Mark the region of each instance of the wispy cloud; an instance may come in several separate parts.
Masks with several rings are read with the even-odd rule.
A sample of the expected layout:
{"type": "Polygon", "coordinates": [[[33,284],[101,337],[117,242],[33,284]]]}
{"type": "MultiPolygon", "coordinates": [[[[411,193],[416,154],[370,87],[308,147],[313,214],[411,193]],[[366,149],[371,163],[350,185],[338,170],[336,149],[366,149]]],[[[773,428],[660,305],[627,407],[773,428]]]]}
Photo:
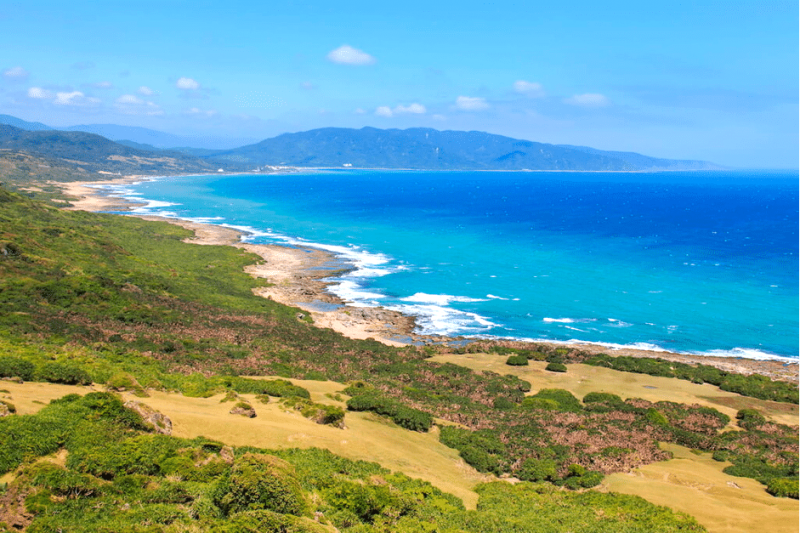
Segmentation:
{"type": "Polygon", "coordinates": [[[306,90],[311,90],[316,89],[316,86],[311,82],[307,81],[300,83],[300,87],[306,90]]]}
{"type": "Polygon", "coordinates": [[[13,81],[22,81],[26,80],[29,76],[29,72],[20,66],[16,66],[7,69],[2,72],[3,76],[7,79],[13,81]]]}
{"type": "Polygon", "coordinates": [[[571,105],[596,108],[609,106],[611,102],[606,96],[596,93],[587,93],[585,94],[575,95],[569,98],[564,99],[564,103],[571,105]]]}
{"type": "Polygon", "coordinates": [[[200,84],[195,80],[191,78],[186,77],[182,77],[177,80],[175,86],[179,89],[189,91],[195,91],[200,89],[200,84]]]}
{"type": "Polygon", "coordinates": [[[93,87],[99,89],[109,89],[113,88],[113,84],[111,82],[107,81],[103,81],[91,84],[90,83],[91,87],[93,87]]]}
{"type": "Polygon", "coordinates": [[[217,111],[213,110],[205,110],[195,107],[184,110],[184,114],[192,116],[195,116],[207,118],[217,115],[217,111]]]}
{"type": "Polygon", "coordinates": [[[153,102],[144,100],[133,94],[126,94],[117,98],[115,102],[115,107],[121,112],[125,114],[134,115],[159,116],[164,115],[164,111],[159,106],[153,102]]]}
{"type": "Polygon", "coordinates": [[[73,91],[71,92],[57,92],[53,104],[60,105],[78,107],[91,107],[99,105],[101,102],[100,98],[90,97],[79,91],[73,91]]]}
{"type": "Polygon", "coordinates": [[[143,103],[143,100],[134,95],[127,94],[123,95],[116,99],[116,103],[123,104],[139,105],[143,103]]]}
{"type": "Polygon", "coordinates": [[[424,105],[417,103],[412,103],[406,106],[402,105],[398,105],[393,108],[386,106],[381,106],[375,109],[375,115],[389,118],[396,115],[407,114],[424,114],[428,111],[424,105]]]}
{"type": "Polygon", "coordinates": [[[375,64],[376,60],[373,56],[363,51],[345,44],[328,53],[327,59],[337,64],[358,65],[358,66],[375,64]]]}
{"type": "Polygon", "coordinates": [[[455,104],[458,109],[466,111],[478,111],[487,109],[490,107],[485,98],[479,97],[458,96],[455,104]]]}
{"type": "Polygon", "coordinates": [[[536,98],[545,96],[545,93],[541,84],[536,82],[531,82],[523,80],[514,81],[513,87],[515,92],[525,95],[529,97],[536,98]]]}
{"type": "Polygon", "coordinates": [[[147,96],[151,96],[156,94],[156,92],[150,88],[146,86],[141,86],[137,91],[140,95],[147,96]]]}
{"type": "Polygon", "coordinates": [[[27,92],[27,97],[34,99],[49,99],[53,96],[51,92],[39,87],[30,87],[27,92]]]}

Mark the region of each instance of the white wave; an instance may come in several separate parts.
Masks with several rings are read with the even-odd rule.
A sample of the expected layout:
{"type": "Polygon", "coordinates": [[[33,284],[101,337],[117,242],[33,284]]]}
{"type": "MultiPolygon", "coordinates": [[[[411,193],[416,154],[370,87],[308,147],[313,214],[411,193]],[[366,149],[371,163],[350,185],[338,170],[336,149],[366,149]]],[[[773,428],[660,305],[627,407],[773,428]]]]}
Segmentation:
{"type": "Polygon", "coordinates": [[[789,358],[756,349],[735,347],[735,348],[728,350],[713,350],[698,353],[697,355],[705,355],[717,357],[731,357],[751,359],[762,360],[778,360],[785,361],[789,358]]]}
{"type": "Polygon", "coordinates": [[[327,290],[349,304],[361,307],[376,307],[382,304],[378,301],[387,297],[380,293],[367,291],[360,285],[353,281],[344,279],[340,279],[328,285],[327,290]]]}
{"type": "Polygon", "coordinates": [[[468,335],[487,331],[498,326],[487,318],[477,314],[438,305],[421,305],[399,305],[387,306],[387,309],[397,311],[404,314],[414,316],[416,320],[416,332],[425,335],[468,335]]]}
{"type": "Polygon", "coordinates": [[[581,329],[569,326],[562,326],[566,329],[582,332],[585,332],[585,330],[581,330],[581,329]]]}
{"type": "Polygon", "coordinates": [[[629,327],[633,325],[633,324],[625,322],[624,321],[612,318],[608,318],[607,320],[612,323],[613,328],[614,327],[629,327]]]}
{"type": "Polygon", "coordinates": [[[509,298],[502,297],[493,295],[492,294],[488,294],[487,293],[486,298],[490,299],[503,300],[509,300],[509,298]]]}
{"type": "Polygon", "coordinates": [[[584,323],[595,322],[597,319],[587,318],[554,318],[546,317],[541,320],[546,323],[584,323]]]}
{"type": "Polygon", "coordinates": [[[442,294],[437,294],[417,293],[412,296],[401,298],[402,301],[417,303],[426,303],[440,305],[447,305],[452,302],[461,302],[465,303],[474,302],[481,302],[488,301],[485,299],[475,298],[442,294]]]}

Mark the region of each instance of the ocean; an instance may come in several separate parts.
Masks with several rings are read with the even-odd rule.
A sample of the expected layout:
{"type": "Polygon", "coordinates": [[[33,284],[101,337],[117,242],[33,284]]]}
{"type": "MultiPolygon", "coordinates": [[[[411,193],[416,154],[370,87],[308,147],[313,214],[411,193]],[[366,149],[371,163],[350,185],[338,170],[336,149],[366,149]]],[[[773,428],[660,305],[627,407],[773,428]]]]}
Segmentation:
{"type": "Polygon", "coordinates": [[[355,268],[331,283],[330,290],[354,306],[380,306],[416,316],[419,334],[595,343],[684,353],[782,359],[798,357],[798,173],[773,171],[626,173],[331,170],[284,174],[166,177],[110,188],[112,194],[147,202],[135,212],[181,218],[244,229],[247,242],[310,246],[331,251],[355,268]]]}

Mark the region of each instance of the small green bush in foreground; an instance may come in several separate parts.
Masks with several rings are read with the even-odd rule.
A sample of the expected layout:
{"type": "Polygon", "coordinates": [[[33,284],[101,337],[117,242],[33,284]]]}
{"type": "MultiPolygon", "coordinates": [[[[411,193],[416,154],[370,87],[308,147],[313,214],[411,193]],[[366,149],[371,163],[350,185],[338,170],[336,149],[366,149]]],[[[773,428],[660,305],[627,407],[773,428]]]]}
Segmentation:
{"type": "Polygon", "coordinates": [[[512,355],[507,358],[506,364],[512,366],[529,366],[528,358],[523,355],[512,355]]]}

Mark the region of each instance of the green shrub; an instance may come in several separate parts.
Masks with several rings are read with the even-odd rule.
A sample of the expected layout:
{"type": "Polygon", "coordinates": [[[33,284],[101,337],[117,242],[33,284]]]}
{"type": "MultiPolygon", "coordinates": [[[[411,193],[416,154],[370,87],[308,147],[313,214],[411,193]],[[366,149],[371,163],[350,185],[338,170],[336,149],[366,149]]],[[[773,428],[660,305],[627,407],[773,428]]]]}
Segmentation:
{"type": "Polygon", "coordinates": [[[518,478],[524,481],[552,481],[557,479],[557,465],[554,460],[546,459],[539,459],[529,458],[524,461],[516,474],[518,478]]]}
{"type": "Polygon", "coordinates": [[[563,486],[569,489],[574,490],[585,488],[591,488],[600,484],[604,477],[602,473],[597,471],[586,471],[585,474],[578,476],[570,476],[563,482],[563,486]]]}
{"type": "Polygon", "coordinates": [[[92,378],[86,371],[76,366],[57,363],[47,363],[38,371],[38,378],[43,381],[54,383],[60,383],[72,385],[88,385],[92,383],[92,378]]]}
{"type": "Polygon", "coordinates": [[[582,411],[583,407],[580,401],[569,391],[561,389],[543,389],[533,395],[525,399],[542,399],[555,401],[558,405],[558,410],[570,412],[578,412],[582,411]]]}
{"type": "Polygon", "coordinates": [[[331,425],[341,427],[344,422],[345,411],[340,407],[313,402],[309,400],[297,397],[293,397],[283,401],[284,405],[294,409],[299,410],[304,417],[314,421],[319,424],[331,425]]]}
{"type": "Polygon", "coordinates": [[[556,400],[533,397],[526,397],[521,403],[521,408],[531,410],[537,409],[542,410],[560,410],[560,405],[556,400]]]}
{"type": "Polygon", "coordinates": [[[237,458],[228,475],[219,482],[214,492],[214,501],[224,514],[229,515],[244,511],[259,510],[267,510],[282,514],[302,515],[306,512],[308,506],[293,467],[287,462],[272,455],[248,453],[237,458]]]}
{"type": "Polygon", "coordinates": [[[408,407],[391,398],[381,396],[374,392],[369,393],[354,397],[347,401],[347,406],[349,410],[356,411],[370,411],[382,415],[387,416],[400,426],[412,430],[425,432],[430,428],[433,422],[433,417],[428,413],[408,407]]]}
{"type": "Polygon", "coordinates": [[[0,357],[0,377],[18,377],[25,381],[29,381],[33,378],[35,371],[35,365],[26,360],[14,357],[0,357]]]}
{"type": "Polygon", "coordinates": [[[231,389],[241,394],[251,394],[262,395],[264,394],[275,397],[297,397],[310,399],[310,394],[308,390],[302,387],[293,384],[287,380],[256,380],[238,377],[233,378],[228,378],[229,385],[231,389]]]}
{"type": "Polygon", "coordinates": [[[776,497],[786,497],[796,499],[798,499],[798,478],[772,478],[767,485],[767,492],[776,497]]]}
{"type": "Polygon", "coordinates": [[[554,362],[550,362],[544,369],[548,371],[555,372],[563,373],[567,372],[567,367],[565,364],[554,362]]]}
{"type": "Polygon", "coordinates": [[[668,426],[669,422],[665,415],[657,409],[651,407],[646,410],[645,416],[646,420],[651,423],[660,426],[668,426]]]}
{"type": "Polygon", "coordinates": [[[766,418],[755,409],[743,409],[738,411],[736,416],[739,426],[747,430],[755,429],[766,423],[766,418]]]}
{"type": "Polygon", "coordinates": [[[527,357],[520,355],[512,355],[507,358],[506,364],[512,366],[527,366],[529,365],[527,357]]]}

